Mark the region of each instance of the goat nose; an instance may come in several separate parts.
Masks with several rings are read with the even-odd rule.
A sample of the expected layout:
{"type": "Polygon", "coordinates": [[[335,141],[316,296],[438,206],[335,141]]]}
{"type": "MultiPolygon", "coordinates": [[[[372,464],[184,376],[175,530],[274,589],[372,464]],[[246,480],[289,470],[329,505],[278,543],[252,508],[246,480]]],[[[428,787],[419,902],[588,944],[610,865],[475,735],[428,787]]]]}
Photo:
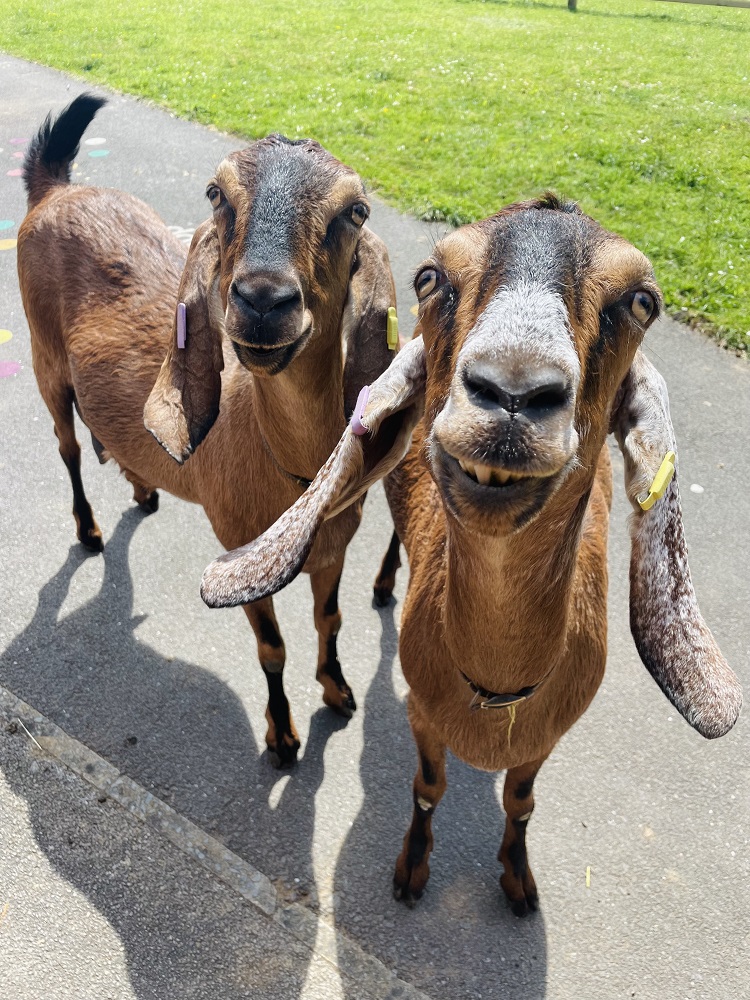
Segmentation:
{"type": "Polygon", "coordinates": [[[540,369],[536,366],[532,371],[515,375],[498,365],[484,361],[476,361],[467,365],[463,372],[463,381],[470,398],[478,405],[486,409],[500,409],[512,414],[521,412],[530,417],[539,417],[568,406],[571,401],[571,387],[563,372],[555,368],[540,369]]]}
{"type": "Polygon", "coordinates": [[[299,304],[302,298],[299,283],[287,274],[256,273],[235,279],[232,284],[232,291],[252,309],[262,316],[279,309],[287,311],[299,304]]]}

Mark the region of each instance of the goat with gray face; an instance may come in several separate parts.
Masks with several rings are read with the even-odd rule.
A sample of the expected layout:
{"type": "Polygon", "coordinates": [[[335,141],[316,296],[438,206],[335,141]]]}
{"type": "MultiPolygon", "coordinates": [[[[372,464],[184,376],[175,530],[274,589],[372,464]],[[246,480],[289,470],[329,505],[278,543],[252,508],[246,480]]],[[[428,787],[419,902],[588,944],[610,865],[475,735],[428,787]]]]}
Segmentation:
{"type": "Polygon", "coordinates": [[[639,251],[571,206],[550,198],[515,206],[445,237],[417,273],[418,335],[373,385],[361,422],[370,432],[361,438],[348,429],[309,492],[262,537],[206,568],[203,595],[211,604],[267,594],[295,573],[321,526],[400,460],[423,409],[425,414],[406,456],[385,481],[397,533],[375,587],[382,600],[391,591],[399,536],[408,550],[411,579],[401,618],[400,658],[410,689],[408,711],[420,761],[413,787],[414,812],[393,877],[396,897],[412,905],[425,891],[432,845],[432,815],[446,789],[445,748],[479,769],[507,771],[504,793],[506,827],[500,850],[502,888],[517,916],[537,907],[539,897],[526,853],[526,829],[534,807],[533,781],[556,742],[587,709],[601,681],[606,663],[607,534],[612,485],[607,436],[613,430],[625,457],[626,490],[635,512],[631,520],[631,628],[641,659],[671,702],[693,727],[710,739],[730,730],[741,709],[741,690],[698,610],[687,562],[676,476],[656,504],[651,487],[675,446],[665,384],[638,346],[660,309],[660,295],[649,262],[639,251]]]}
{"type": "MultiPolygon", "coordinates": [[[[360,177],[314,142],[272,135],[224,158],[207,188],[213,216],[196,231],[188,255],[148,206],[123,192],[70,185],[70,165],[83,133],[103,101],[83,95],[53,122],[49,118],[31,145],[24,167],[30,207],[19,233],[18,263],[21,292],[31,332],[34,366],[40,391],[53,417],[63,459],[70,472],[79,540],[91,550],[102,549],[102,536],[84,492],[73,422],[74,405],[89,429],[101,459],[114,458],[135,488],[135,498],[147,512],[157,509],[158,487],[203,506],[220,541],[229,550],[257,536],[302,494],[341,435],[360,388],[387,368],[386,315],[396,298],[383,243],[364,225],[370,210],[360,177]],[[187,335],[184,348],[177,345],[176,302],[185,303],[187,335]]],[[[317,672],[326,704],[346,716],[357,706],[337,659],[336,638],[341,621],[337,595],[346,547],[360,522],[361,506],[355,506],[330,523],[308,555],[319,644],[317,672]]],[[[292,764],[300,746],[282,684],[285,651],[270,599],[244,608],[255,633],[269,691],[267,744],[275,763],[292,764]]]]}

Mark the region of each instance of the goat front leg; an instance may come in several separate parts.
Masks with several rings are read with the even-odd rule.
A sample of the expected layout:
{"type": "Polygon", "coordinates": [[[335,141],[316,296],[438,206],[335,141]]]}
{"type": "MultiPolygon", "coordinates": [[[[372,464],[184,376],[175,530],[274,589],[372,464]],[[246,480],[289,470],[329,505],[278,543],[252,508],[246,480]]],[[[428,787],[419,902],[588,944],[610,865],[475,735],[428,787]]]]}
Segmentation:
{"type": "Polygon", "coordinates": [[[356,703],[351,689],[345,680],[337,655],[337,636],[340,629],[342,618],[338,603],[338,592],[344,561],[343,555],[336,563],[322,571],[311,574],[311,584],[314,601],[314,620],[319,639],[319,647],[316,677],[323,688],[323,702],[341,715],[350,718],[356,709],[356,703]]]}
{"type": "Polygon", "coordinates": [[[258,647],[258,655],[267,681],[269,697],[266,712],[268,727],[266,739],[270,760],[275,767],[290,767],[295,763],[300,743],[290,712],[289,704],[283,688],[283,673],[285,662],[285,649],[274,612],[272,599],[268,598],[251,604],[242,605],[255,634],[258,647]]]}
{"type": "Polygon", "coordinates": [[[409,701],[409,718],[419,757],[419,765],[413,784],[413,797],[414,807],[411,825],[405,836],[402,850],[397,860],[393,883],[394,897],[412,907],[421,897],[429,877],[429,856],[434,846],[431,825],[433,812],[446,790],[445,757],[445,745],[438,741],[419,715],[410,696],[409,701]]]}
{"type": "Polygon", "coordinates": [[[535,881],[528,863],[526,847],[526,829],[534,808],[533,783],[545,757],[507,771],[503,795],[503,803],[506,816],[505,832],[498,857],[504,868],[500,883],[514,914],[520,917],[526,916],[528,912],[538,910],[538,894],[535,881]]]}

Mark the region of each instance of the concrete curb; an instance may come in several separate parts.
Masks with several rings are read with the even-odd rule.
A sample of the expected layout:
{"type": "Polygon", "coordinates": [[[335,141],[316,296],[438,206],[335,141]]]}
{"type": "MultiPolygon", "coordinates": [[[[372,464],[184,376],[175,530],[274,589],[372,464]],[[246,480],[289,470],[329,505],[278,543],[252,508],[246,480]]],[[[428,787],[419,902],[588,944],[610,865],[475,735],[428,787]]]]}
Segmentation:
{"type": "Polygon", "coordinates": [[[299,903],[285,903],[279,896],[270,879],[95,753],[69,735],[5,688],[0,685],[0,718],[6,723],[18,722],[40,752],[52,758],[111,799],[199,864],[339,972],[361,983],[370,995],[378,1000],[429,1000],[427,995],[399,979],[381,962],[299,903]]]}

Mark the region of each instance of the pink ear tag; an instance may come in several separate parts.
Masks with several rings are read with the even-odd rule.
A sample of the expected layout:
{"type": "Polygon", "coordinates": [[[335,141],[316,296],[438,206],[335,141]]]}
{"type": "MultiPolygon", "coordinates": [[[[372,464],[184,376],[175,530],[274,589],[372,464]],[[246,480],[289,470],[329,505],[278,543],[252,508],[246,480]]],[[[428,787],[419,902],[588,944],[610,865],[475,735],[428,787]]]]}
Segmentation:
{"type": "Polygon", "coordinates": [[[186,345],[186,307],[185,303],[181,302],[177,306],[176,320],[177,332],[177,345],[178,349],[185,349],[186,345]]]}
{"type": "Polygon", "coordinates": [[[360,391],[354,411],[351,420],[351,427],[353,435],[361,436],[368,432],[368,428],[362,423],[362,419],[363,412],[368,402],[370,389],[366,384],[360,391]]]}

